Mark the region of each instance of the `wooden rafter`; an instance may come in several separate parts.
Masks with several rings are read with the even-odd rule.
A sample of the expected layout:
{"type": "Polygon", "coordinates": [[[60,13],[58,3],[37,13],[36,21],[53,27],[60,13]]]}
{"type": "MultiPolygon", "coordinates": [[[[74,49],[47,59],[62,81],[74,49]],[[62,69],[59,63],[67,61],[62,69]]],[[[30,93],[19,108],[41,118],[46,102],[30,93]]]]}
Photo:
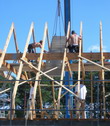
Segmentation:
{"type": "MultiPolygon", "coordinates": [[[[45,53],[43,56],[43,60],[62,60],[63,59],[63,55],[65,54],[61,53],[57,52],[59,53],[45,53]]],[[[80,55],[90,60],[100,60],[101,56],[100,58],[100,53],[99,52],[95,53],[87,53],[89,52],[85,53],[84,52],[80,55]]],[[[23,53],[18,53],[20,54],[14,53],[6,53],[4,59],[5,60],[15,60],[16,57],[16,60],[20,60],[22,57],[23,53]]],[[[36,60],[38,56],[39,58],[40,54],[41,53],[35,53],[37,54],[31,53],[27,53],[26,56],[27,59],[30,60],[36,60]]],[[[74,60],[72,59],[77,60],[78,60],[78,55],[80,54],[76,53],[67,53],[67,56],[68,60],[74,60]]],[[[104,59],[107,60],[105,59],[110,59],[110,53],[108,52],[103,52],[104,59]]],[[[0,53],[0,57],[2,54],[3,53],[0,53]]]]}
{"type": "Polygon", "coordinates": [[[14,23],[12,23],[8,36],[6,40],[6,42],[3,50],[0,58],[0,69],[3,63],[6,52],[11,38],[13,31],[14,27],[14,23]]]}
{"type": "MultiPolygon", "coordinates": [[[[103,49],[103,45],[102,32],[102,22],[100,22],[100,52],[101,58],[100,62],[101,60],[101,65],[104,66],[104,62],[103,49]]],[[[103,98],[103,110],[107,109],[106,108],[106,104],[105,95],[105,82],[103,81],[102,84],[102,92],[103,96],[102,94],[103,98]]],[[[105,74],[104,69],[101,69],[100,74],[100,79],[102,80],[106,79],[105,78],[104,76],[105,74]]],[[[102,112],[105,114],[103,115],[105,119],[106,117],[106,111],[102,112]]]]}
{"type": "MultiPolygon", "coordinates": [[[[44,32],[43,41],[40,55],[39,60],[38,66],[38,70],[41,70],[42,62],[44,49],[46,38],[47,26],[47,22],[45,25],[44,32]]],[[[35,81],[33,92],[33,99],[31,100],[35,101],[34,98],[35,100],[37,87],[39,83],[38,81],[35,81]]],[[[37,71],[35,80],[39,80],[40,74],[40,73],[41,72],[37,71]]],[[[32,118],[36,118],[35,115],[36,112],[34,110],[33,113],[34,117],[32,118]]],[[[33,101],[33,106],[34,108],[31,108],[35,110],[35,103],[33,101]]],[[[40,85],[39,87],[39,92],[40,90],[40,85]]],[[[43,109],[43,108],[42,107],[42,109],[43,109]]]]}
{"type": "Polygon", "coordinates": [[[70,77],[72,77],[72,72],[71,63],[70,65],[69,61],[67,57],[67,68],[70,74],[70,77]]]}
{"type": "MultiPolygon", "coordinates": [[[[10,64],[4,61],[3,64],[7,69],[17,75],[18,71],[10,64]]],[[[20,78],[24,80],[26,80],[26,78],[24,74],[21,74],[20,78]]]]}
{"type": "MultiPolygon", "coordinates": [[[[67,55],[67,49],[65,47],[64,52],[64,54],[62,62],[61,74],[60,81],[61,79],[60,84],[61,85],[63,85],[64,72],[66,64],[67,58],[66,53],[67,55]]],[[[58,97],[57,102],[58,102],[57,105],[57,109],[60,109],[60,101],[61,97],[62,87],[59,87],[58,97]]],[[[68,39],[70,32],[70,21],[68,24],[67,36],[66,36],[68,39]]],[[[65,44],[67,44],[66,41],[65,44]]],[[[59,112],[58,113],[59,115],[59,112]]],[[[57,116],[58,116],[58,115],[57,114],[57,116]]]]}
{"type": "MultiPolygon", "coordinates": [[[[23,58],[25,58],[28,46],[32,33],[32,29],[34,28],[34,24],[32,23],[30,27],[30,29],[27,39],[24,51],[22,57],[23,58]]],[[[18,87],[19,81],[16,81],[14,87],[12,97],[12,109],[14,110],[15,108],[15,99],[18,87]]],[[[20,60],[20,64],[17,75],[16,80],[19,80],[21,75],[23,66],[23,62],[21,61],[20,60]]],[[[8,116],[10,117],[11,116],[13,120],[15,111],[13,111],[12,110],[12,115],[8,116]]],[[[11,114],[10,112],[9,114],[11,114]]]]}
{"type": "MultiPolygon", "coordinates": [[[[66,49],[65,47],[63,60],[62,62],[62,66],[61,75],[60,81],[61,79],[60,84],[61,85],[63,85],[64,72],[65,68],[66,58],[66,49]]],[[[58,97],[57,101],[58,101],[57,105],[57,109],[60,109],[60,101],[61,95],[62,87],[59,87],[58,97]]],[[[58,111],[58,113],[59,113],[59,112],[58,111]]]]}
{"type": "Polygon", "coordinates": [[[110,69],[97,63],[90,60],[84,57],[80,56],[79,55],[80,58],[89,62],[99,67],[108,71],[110,71],[110,69]]]}
{"type": "MultiPolygon", "coordinates": [[[[82,49],[81,44],[82,46],[81,41],[83,40],[80,40],[79,45],[79,53],[78,66],[78,97],[80,94],[80,86],[81,74],[81,58],[80,60],[81,52],[82,52],[81,49],[82,49]]],[[[81,21],[80,28],[80,34],[82,37],[82,23],[81,21]]]]}
{"type": "Polygon", "coordinates": [[[53,81],[57,84],[62,87],[69,92],[75,96],[79,98],[76,94],[67,88],[63,85],[62,85],[57,81],[55,80],[51,77],[45,73],[40,70],[37,69],[39,68],[37,68],[30,63],[21,58],[21,60],[27,64],[28,64],[28,66],[32,68],[33,66],[33,70],[34,68],[37,72],[38,71],[48,78],[53,81]]]}

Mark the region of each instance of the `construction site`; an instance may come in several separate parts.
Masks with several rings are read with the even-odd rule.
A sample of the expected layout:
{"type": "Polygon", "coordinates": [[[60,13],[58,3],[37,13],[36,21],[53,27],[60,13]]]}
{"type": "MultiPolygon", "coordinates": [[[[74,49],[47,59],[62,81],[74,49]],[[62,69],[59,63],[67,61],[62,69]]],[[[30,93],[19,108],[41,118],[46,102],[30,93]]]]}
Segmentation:
{"type": "MultiPolygon", "coordinates": [[[[48,26],[47,22],[45,23],[42,41],[42,46],[39,54],[34,47],[34,52],[28,53],[29,44],[33,42],[34,43],[36,42],[35,27],[33,21],[30,26],[25,44],[24,51],[20,52],[19,46],[17,42],[17,36],[15,27],[13,21],[9,30],[8,35],[6,39],[4,48],[0,50],[0,126],[63,126],[81,126],[83,122],[84,126],[108,126],[110,123],[110,92],[109,88],[110,84],[110,52],[103,52],[103,38],[102,21],[99,22],[99,39],[100,51],[96,53],[92,52],[87,52],[89,53],[83,51],[83,22],[80,22],[80,27],[79,29],[81,38],[79,41],[79,51],[71,53],[68,48],[67,41],[71,33],[70,7],[70,0],[64,0],[64,4],[65,34],[61,36],[52,36],[52,41],[50,38],[48,26]],[[81,100],[80,95],[80,86],[83,82],[87,89],[87,93],[84,107],[77,109],[76,104],[76,99],[81,100]],[[13,44],[17,53],[13,53],[13,48],[11,53],[7,53],[10,41],[13,37],[13,44]],[[76,95],[75,90],[76,84],[78,89],[77,93],[76,95]]],[[[59,11],[60,4],[60,0],[58,0],[58,7],[59,11]]]]}

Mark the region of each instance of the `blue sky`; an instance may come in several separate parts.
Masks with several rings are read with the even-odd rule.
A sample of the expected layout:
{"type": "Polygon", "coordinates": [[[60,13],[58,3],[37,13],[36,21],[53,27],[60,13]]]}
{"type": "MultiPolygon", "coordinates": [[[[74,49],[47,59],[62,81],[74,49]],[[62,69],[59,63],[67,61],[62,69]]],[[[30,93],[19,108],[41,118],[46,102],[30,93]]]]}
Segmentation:
{"type": "MultiPolygon", "coordinates": [[[[7,36],[12,22],[14,22],[17,38],[18,45],[21,52],[23,52],[25,45],[28,33],[31,23],[32,22],[34,22],[35,30],[36,41],[40,41],[43,37],[43,33],[45,22],[49,23],[48,24],[50,40],[52,38],[53,34],[55,18],[57,5],[57,0],[0,0],[0,48],[3,49],[4,47],[7,36]]],[[[96,52],[98,51],[99,43],[99,25],[100,21],[102,21],[103,31],[103,40],[104,50],[108,52],[110,51],[109,47],[110,47],[109,37],[110,35],[109,28],[110,30],[110,13],[109,15],[110,9],[110,0],[71,0],[71,29],[74,29],[79,35],[80,23],[82,20],[83,24],[83,44],[84,52],[94,51],[96,52]]],[[[8,50],[10,53],[14,52],[14,48],[13,39],[11,39],[10,44],[8,50]]],[[[62,13],[64,9],[63,6],[63,0],[61,0],[61,5],[62,13]]],[[[63,27],[62,30],[63,32],[63,27]]]]}

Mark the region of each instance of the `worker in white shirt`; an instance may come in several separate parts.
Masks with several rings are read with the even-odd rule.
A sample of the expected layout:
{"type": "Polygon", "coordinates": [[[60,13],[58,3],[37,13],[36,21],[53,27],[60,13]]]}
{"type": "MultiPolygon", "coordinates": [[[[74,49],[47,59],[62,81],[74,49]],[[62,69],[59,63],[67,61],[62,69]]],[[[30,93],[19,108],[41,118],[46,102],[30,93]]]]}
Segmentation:
{"type": "Polygon", "coordinates": [[[33,111],[30,113],[29,111],[29,116],[31,120],[33,116],[34,119],[36,116],[35,106],[34,102],[35,104],[34,93],[34,83],[36,82],[32,82],[30,90],[29,101],[29,109],[33,111]]]}
{"type": "Polygon", "coordinates": [[[78,93],[78,85],[76,85],[75,90],[75,94],[76,94],[80,97],[79,98],[75,98],[76,112],[76,116],[79,120],[80,116],[80,111],[82,114],[82,118],[85,119],[86,119],[85,105],[85,101],[87,92],[87,89],[85,85],[84,84],[80,84],[80,89],[79,96],[78,93]],[[78,110],[78,111],[77,112],[77,110],[78,110]]]}
{"type": "Polygon", "coordinates": [[[29,100],[31,100],[32,99],[34,94],[33,93],[34,88],[34,84],[32,84],[30,90],[29,100]]]}

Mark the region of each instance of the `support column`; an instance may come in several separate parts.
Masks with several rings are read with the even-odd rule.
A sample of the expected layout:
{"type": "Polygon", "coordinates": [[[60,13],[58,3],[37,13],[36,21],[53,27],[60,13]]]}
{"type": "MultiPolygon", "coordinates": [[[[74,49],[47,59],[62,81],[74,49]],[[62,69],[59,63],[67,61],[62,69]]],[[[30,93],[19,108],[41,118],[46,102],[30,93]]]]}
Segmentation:
{"type": "MultiPolygon", "coordinates": [[[[64,13],[65,27],[65,36],[67,34],[68,26],[68,22],[70,22],[70,0],[64,0],[64,13]]],[[[67,93],[65,96],[65,100],[66,104],[65,102],[66,108],[66,113],[65,117],[68,118],[70,118],[70,112],[68,111],[70,108],[69,109],[70,105],[73,109],[73,95],[70,95],[70,93],[67,93]]],[[[66,71],[65,74],[65,85],[73,85],[73,83],[72,80],[73,82],[72,76],[71,78],[68,71],[66,71]],[[71,80],[70,82],[68,81],[71,80]]],[[[70,61],[70,65],[71,63],[73,61],[70,61]]],[[[73,89],[70,90],[73,91],[73,89]]],[[[71,27],[70,28],[71,30],[71,27]]]]}

